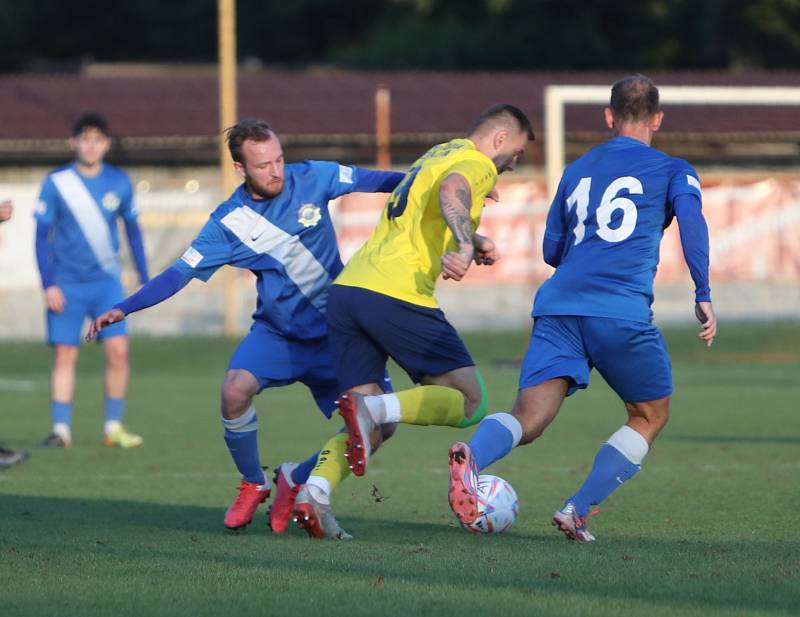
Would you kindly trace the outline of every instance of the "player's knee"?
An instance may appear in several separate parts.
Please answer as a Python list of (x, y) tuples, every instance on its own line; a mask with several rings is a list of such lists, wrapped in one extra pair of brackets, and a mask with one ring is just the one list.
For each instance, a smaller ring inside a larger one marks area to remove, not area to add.
[(54, 364), (56, 368), (66, 368), (74, 366), (77, 360), (79, 351), (78, 352), (78, 347), (65, 345), (56, 345), (54, 349)]
[(234, 374), (226, 376), (222, 389), (222, 415), (229, 419), (234, 419), (242, 415), (251, 404), (254, 393), (248, 382)]
[(115, 345), (106, 349), (106, 356), (108, 364), (110, 367), (118, 369), (126, 369), (128, 366), (128, 351), (127, 346)]
[(481, 402), (481, 395), (479, 390), (465, 389), (461, 391), (464, 397), (464, 415), (469, 418), (473, 416), (475, 412), (478, 408)]
[(487, 392), (480, 374), (476, 373), (476, 381), (461, 391), (464, 396), (464, 420), (460, 426), (461, 428), (472, 426), (478, 423), (485, 417), (488, 405)]

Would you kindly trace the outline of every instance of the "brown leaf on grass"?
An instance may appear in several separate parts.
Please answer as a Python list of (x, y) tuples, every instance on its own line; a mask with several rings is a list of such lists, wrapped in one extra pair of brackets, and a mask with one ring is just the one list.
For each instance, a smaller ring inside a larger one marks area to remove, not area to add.
[(556, 570), (551, 572), (550, 573), (550, 578), (553, 579), (559, 578), (562, 576), (561, 575), (560, 571)]
[(625, 561), (631, 561), (635, 558), (633, 556), (629, 555), (623, 555), (622, 558)]
[(380, 575), (373, 581), (372, 586), (377, 587), (381, 587), (384, 585), (385, 581), (384, 576)]
[(384, 496), (383, 496), (377, 486), (373, 484), (371, 493), (371, 497), (375, 500), (376, 503), (380, 503), (389, 498)]

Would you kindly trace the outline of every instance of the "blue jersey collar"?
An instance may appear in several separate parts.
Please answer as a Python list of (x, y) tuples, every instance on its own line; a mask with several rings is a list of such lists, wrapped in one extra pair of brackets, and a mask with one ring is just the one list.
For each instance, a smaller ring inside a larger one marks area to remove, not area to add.
[(623, 143), (633, 145), (638, 145), (644, 147), (651, 147), (641, 141), (627, 136), (616, 135), (609, 141), (615, 143)]

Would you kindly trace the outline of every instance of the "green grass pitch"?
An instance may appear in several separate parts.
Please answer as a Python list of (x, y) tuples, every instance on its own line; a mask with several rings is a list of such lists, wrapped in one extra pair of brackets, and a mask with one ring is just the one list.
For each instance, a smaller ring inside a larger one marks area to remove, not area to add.
[[(343, 526), (357, 538), (351, 543), (311, 541), (297, 529), (278, 537), (268, 533), (264, 506), (246, 532), (231, 535), (222, 526), (223, 515), (239, 480), (222, 441), (218, 407), (220, 381), (235, 340), (134, 338), (127, 424), (146, 438), (142, 449), (116, 452), (101, 446), (102, 355), (98, 347), (85, 348), (79, 366), (73, 449), (66, 451), (35, 450), (28, 463), (0, 474), (0, 614), (4, 616), (241, 615), (464, 615), (633, 616), (800, 615), (800, 394), (800, 324), (723, 325), (719, 341), (707, 351), (695, 339), (695, 329), (666, 329), (675, 367), (672, 419), (646, 461), (642, 473), (605, 503), (590, 527), (599, 539), (593, 546), (569, 543), (549, 525), (552, 512), (582, 481), (601, 442), (625, 421), (623, 408), (599, 376), (593, 375), (593, 386), (568, 400), (556, 421), (538, 443), (517, 450), (490, 471), (511, 481), (521, 500), (521, 515), (513, 530), (502, 536), (474, 536), (457, 527), (446, 501), (446, 454), (449, 444), (470, 434), (453, 429), (402, 426), (373, 460), (369, 477), (348, 479), (335, 494), (334, 505)], [(49, 352), (43, 344), (2, 342), (0, 348), (0, 439), (15, 447), (31, 447), (47, 433)], [(271, 466), (311, 454), (340, 422), (325, 422), (302, 386), (267, 391), (257, 399), (263, 462)], [(487, 382), (493, 410), (509, 409), (515, 394), (518, 362), (528, 341), (526, 332), (466, 336)], [(395, 371), (397, 388), (409, 383)]]

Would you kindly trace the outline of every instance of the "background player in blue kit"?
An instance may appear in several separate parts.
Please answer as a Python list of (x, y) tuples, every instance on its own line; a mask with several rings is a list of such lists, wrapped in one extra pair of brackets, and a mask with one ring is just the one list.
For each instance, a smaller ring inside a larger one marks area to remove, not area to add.
[(477, 519), (475, 496), (478, 472), (506, 455), (515, 445), (529, 443), (539, 437), (556, 415), (565, 397), (588, 385), (590, 370), (595, 367), (624, 402), (629, 419), (599, 450), (588, 478), (554, 515), (553, 523), (571, 539), (587, 542), (595, 540), (586, 528), (586, 518), (596, 512), (592, 509), (637, 472), (654, 439), (667, 422), (672, 385), (670, 360), (661, 333), (652, 323), (653, 283), (663, 231), (675, 216), (678, 221), (683, 252), (695, 285), (695, 314), (702, 324), (699, 338), (710, 347), (717, 331), (708, 282), (708, 231), (701, 209), (700, 179), (690, 165), (649, 146), (662, 121), (657, 87), (643, 75), (632, 75), (613, 85), (610, 104), (605, 110), (606, 123), (616, 135), (587, 153), (565, 169), (548, 215), (544, 241), (544, 259), (557, 270), (539, 289), (533, 307), (534, 324), (530, 344), (522, 365), (517, 399), (511, 414), (500, 413), (485, 417), (468, 444), (456, 443), (450, 448), (450, 506), (464, 524)]
[[(48, 343), (54, 348), (54, 361), (51, 378), (51, 410), (53, 430), (41, 445), (49, 447), (67, 447), (72, 444), (71, 419), (80, 331), (87, 315), (93, 319), (124, 298), (120, 277), (119, 246), (117, 222), (120, 217), (124, 222), (131, 251), (142, 285), (149, 280), (142, 238), (133, 201), (133, 189), (127, 173), (102, 161), (111, 146), (107, 121), (100, 114), (84, 113), (74, 123), (70, 145), (75, 154), (74, 161), (49, 173), (44, 181), (36, 211), (36, 255), (47, 308)], [(104, 443), (110, 446), (135, 447), (142, 443), (142, 437), (130, 433), (121, 425), (129, 378), (127, 327), (121, 323), (105, 331), (101, 337), (106, 357)]]
[[(264, 389), (301, 382), (309, 387), (321, 411), (329, 418), (336, 407), (338, 384), (328, 343), (325, 313), (329, 286), (343, 268), (327, 201), (351, 192), (391, 192), (403, 177), (401, 173), (372, 171), (331, 162), (307, 161), (285, 165), (280, 140), (268, 124), (262, 120), (246, 119), (227, 130), (227, 141), (235, 167), (245, 182), (217, 208), (184, 255), (142, 289), (96, 319), (87, 336), (91, 337), (105, 327), (113, 327), (128, 314), (158, 303), (178, 292), (194, 277), (206, 282), (220, 266), (230, 265), (250, 270), (256, 275), (257, 303), (251, 330), (231, 356), (222, 389), (222, 419), (225, 441), (242, 478), (237, 499), (225, 514), (224, 525), (232, 530), (249, 525), (258, 507), (270, 494), (261, 465), (257, 440), (258, 421), (252, 399)], [(334, 467), (334, 474), (349, 474), (342, 454), (337, 462), (330, 456), (318, 457), (318, 452), (301, 464), (283, 464), (275, 478), (279, 491), (270, 513), (271, 528), (277, 532), (285, 531), (297, 491), (317, 464)], [(331, 516), (331, 537), (348, 538)], [(332, 439), (340, 441), (343, 454), (345, 433)]]

